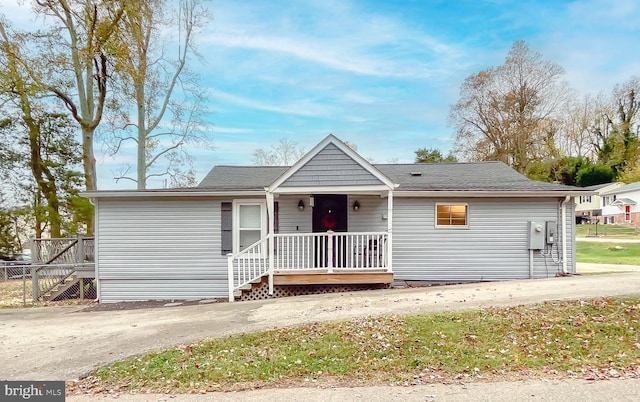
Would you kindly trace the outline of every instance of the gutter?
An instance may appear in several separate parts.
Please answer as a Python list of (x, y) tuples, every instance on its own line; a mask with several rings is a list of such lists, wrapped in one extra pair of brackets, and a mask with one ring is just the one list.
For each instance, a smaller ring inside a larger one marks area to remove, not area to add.
[(593, 191), (582, 191), (578, 190), (564, 191), (483, 191), (466, 190), (444, 191), (430, 190), (432, 191), (424, 191), (394, 190), (394, 197), (405, 197), (409, 198), (416, 197), (435, 197), (470, 198), (494, 198), (498, 197), (513, 198), (533, 198), (537, 197), (541, 198), (556, 197), (571, 197), (589, 195), (598, 195)]
[(164, 190), (154, 191), (137, 191), (133, 190), (129, 191), (119, 191), (114, 191), (81, 192), (80, 196), (91, 199), (106, 198), (120, 198), (169, 197), (218, 197), (241, 196), (265, 196), (265, 192), (260, 190), (238, 191), (213, 191), (209, 190), (205, 191), (191, 191), (187, 190), (177, 191), (168, 191)]

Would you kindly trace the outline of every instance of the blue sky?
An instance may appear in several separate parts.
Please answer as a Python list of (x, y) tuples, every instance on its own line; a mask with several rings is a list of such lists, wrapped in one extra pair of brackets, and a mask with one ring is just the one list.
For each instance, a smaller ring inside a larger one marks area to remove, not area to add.
[[(377, 162), (412, 162), (415, 150), (421, 147), (435, 147), (446, 151), (450, 149), (454, 132), (447, 121), (450, 104), (457, 102), (460, 85), (466, 77), (484, 68), (501, 64), (513, 42), (522, 39), (532, 48), (566, 69), (565, 79), (579, 94), (609, 92), (614, 85), (640, 73), (640, 4), (637, 0), (523, 1), (514, 0), (412, 1), (335, 0), (313, 1), (212, 0), (208, 5), (215, 18), (198, 37), (198, 47), (204, 58), (202, 65), (194, 61), (191, 67), (200, 73), (208, 95), (207, 120), (210, 125), (205, 128), (216, 144), (213, 151), (194, 150), (197, 178), (201, 179), (213, 165), (251, 164), (251, 152), (260, 147), (267, 148), (283, 137), (296, 141), (307, 151), (329, 133), (357, 145), (360, 154)], [(119, 160), (101, 156), (98, 163), (100, 189), (125, 188), (129, 183), (114, 184), (110, 174)], [(15, 7), (4, 1), (3, 12)]]

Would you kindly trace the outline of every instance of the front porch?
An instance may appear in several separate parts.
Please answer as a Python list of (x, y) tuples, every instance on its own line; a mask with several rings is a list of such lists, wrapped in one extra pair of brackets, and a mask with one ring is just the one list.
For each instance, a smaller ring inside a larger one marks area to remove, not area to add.
[(387, 285), (393, 283), (393, 274), (389, 259), (389, 235), (385, 232), (338, 232), (329, 231), (322, 233), (270, 234), (239, 253), (228, 255), (229, 300), (232, 301), (255, 284), (262, 282), (262, 278), (266, 278), (268, 283), (268, 294), (273, 295), (273, 286), (323, 285), (365, 285), (370, 284)]
[(228, 256), (229, 300), (233, 301), (235, 292), (263, 278), (268, 277), (268, 294), (273, 295), (273, 286), (389, 284), (393, 281), (392, 257), (393, 193), (398, 185), (345, 144), (330, 135), (263, 189), (265, 200), (234, 200), (233, 208), (236, 223), (233, 227), (233, 254)]

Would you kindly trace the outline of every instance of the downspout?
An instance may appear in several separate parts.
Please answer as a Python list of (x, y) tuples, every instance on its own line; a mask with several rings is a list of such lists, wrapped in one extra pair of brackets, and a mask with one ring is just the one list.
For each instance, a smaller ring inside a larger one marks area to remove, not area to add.
[(561, 214), (562, 223), (561, 221), (562, 233), (562, 274), (568, 274), (567, 265), (567, 243), (566, 245), (567, 236), (566, 229), (567, 231), (566, 218), (566, 204), (571, 200), (571, 196), (566, 196), (564, 200), (562, 201), (561, 206), (562, 209)]

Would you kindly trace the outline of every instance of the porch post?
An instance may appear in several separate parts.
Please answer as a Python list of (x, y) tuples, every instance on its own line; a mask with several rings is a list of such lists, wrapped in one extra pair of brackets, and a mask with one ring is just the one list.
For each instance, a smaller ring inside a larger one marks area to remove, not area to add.
[(269, 266), (268, 273), (269, 295), (273, 295), (273, 286), (274, 264), (274, 255), (275, 251), (274, 236), (275, 231), (274, 202), (274, 196), (272, 192), (266, 192), (267, 205), (268, 227), (268, 262)]
[(393, 190), (389, 190), (387, 198), (388, 209), (387, 216), (387, 272), (393, 272), (393, 239), (392, 235), (393, 219)]

